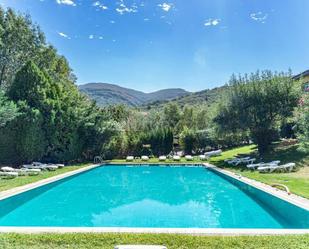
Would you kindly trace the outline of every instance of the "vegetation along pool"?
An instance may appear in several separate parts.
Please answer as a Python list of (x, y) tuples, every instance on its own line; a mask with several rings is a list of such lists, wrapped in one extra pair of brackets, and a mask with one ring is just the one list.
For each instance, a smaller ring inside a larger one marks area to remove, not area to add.
[(264, 192), (238, 181), (214, 172), (204, 167), (164, 166), (139, 166), (118, 165), (114, 166), (102, 166), (14, 196), (0, 201), (0, 226), (27, 226), (60, 227), (130, 227), (167, 228), (304, 228), (309, 228), (309, 212)]

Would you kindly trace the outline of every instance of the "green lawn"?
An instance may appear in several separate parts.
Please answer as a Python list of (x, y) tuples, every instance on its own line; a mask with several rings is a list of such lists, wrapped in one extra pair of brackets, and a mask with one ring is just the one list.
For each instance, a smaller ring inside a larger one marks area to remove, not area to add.
[(279, 249), (286, 248), (305, 249), (309, 248), (309, 235), (287, 236), (243, 236), (239, 237), (235, 236), (194, 236), (184, 235), (162, 234), (40, 234), (25, 235), (19, 234), (0, 234), (0, 247), (6, 249), (49, 249), (53, 248), (62, 249), (66, 249), (70, 248), (75, 249), (113, 249), (116, 244), (154, 244), (165, 245), (169, 249), (230, 249), (234, 248), (241, 249)]
[(214, 164), (220, 167), (239, 173), (244, 176), (251, 178), (270, 185), (276, 183), (283, 184), (289, 187), (291, 192), (307, 198), (309, 198), (309, 155), (298, 151), (296, 145), (281, 147), (276, 144), (270, 153), (266, 154), (262, 160), (265, 162), (276, 160), (280, 160), (282, 163), (295, 162), (297, 166), (297, 171), (290, 173), (282, 173), (262, 174), (258, 172), (249, 170), (244, 166), (234, 167), (236, 166), (230, 166), (223, 162), (225, 159), (230, 158), (237, 155), (250, 155), (253, 157), (257, 157), (257, 152), (255, 146), (246, 146), (227, 151), (222, 153), (222, 156), (216, 157), (210, 160), (210, 163)]
[(1, 179), (0, 182), (0, 191), (8, 190), (9, 189), (38, 181), (44, 179), (54, 176), (71, 171), (72, 171), (86, 166), (90, 164), (82, 164), (80, 165), (68, 166), (61, 169), (57, 169), (56, 171), (43, 171), (40, 175), (34, 176), (20, 176), (16, 178), (12, 179)]

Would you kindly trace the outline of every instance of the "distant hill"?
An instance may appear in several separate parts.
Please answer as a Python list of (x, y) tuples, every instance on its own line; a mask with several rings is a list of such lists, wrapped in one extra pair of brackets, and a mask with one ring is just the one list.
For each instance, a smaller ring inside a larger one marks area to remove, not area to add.
[(142, 107), (146, 109), (153, 109), (163, 107), (167, 102), (177, 103), (180, 107), (184, 107), (186, 105), (195, 105), (206, 104), (211, 104), (219, 100), (222, 95), (226, 92), (228, 87), (227, 86), (224, 86), (215, 88), (192, 93), (182, 96), (170, 100), (156, 101), (149, 103), (143, 105)]
[(123, 104), (131, 106), (139, 106), (144, 105), (148, 103), (166, 101), (180, 97), (186, 96), (191, 93), (179, 88), (166, 89), (150, 93), (146, 93), (139, 91), (127, 88), (121, 87), (117, 85), (105, 83), (90, 83), (79, 86), (80, 91), (83, 92), (98, 103), (98, 105), (103, 106), (115, 104)]

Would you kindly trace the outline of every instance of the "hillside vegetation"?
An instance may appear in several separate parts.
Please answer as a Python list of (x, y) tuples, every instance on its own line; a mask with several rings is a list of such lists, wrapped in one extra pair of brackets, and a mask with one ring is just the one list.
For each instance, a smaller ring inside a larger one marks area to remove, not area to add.
[(205, 105), (203, 104), (210, 105), (220, 101), (221, 97), (225, 94), (228, 88), (227, 86), (221, 86), (223, 87), (218, 87), (197, 92), (192, 93), (182, 96), (169, 100), (156, 101), (143, 105), (143, 108), (148, 109), (153, 109), (160, 108), (164, 107), (167, 103), (173, 103), (177, 105), (182, 108), (186, 105)]
[(117, 85), (105, 83), (91, 83), (79, 86), (80, 91), (81, 91), (90, 97), (91, 99), (95, 100), (98, 105), (103, 106), (117, 104), (122, 104), (134, 107), (146, 104), (151, 102), (158, 101), (164, 101), (187, 95), (190, 93), (180, 88), (172, 89), (165, 89), (150, 93), (146, 93), (139, 91), (127, 88), (121, 87)]

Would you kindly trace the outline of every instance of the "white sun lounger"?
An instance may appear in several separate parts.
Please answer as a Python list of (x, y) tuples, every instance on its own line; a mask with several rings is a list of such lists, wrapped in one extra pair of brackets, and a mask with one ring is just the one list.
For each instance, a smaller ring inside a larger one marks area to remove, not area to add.
[(277, 165), (268, 165), (270, 166), (266, 166), (258, 167), (257, 170), (261, 173), (271, 173), (275, 171), (277, 169), (278, 169), (279, 166)]
[(250, 169), (254, 170), (260, 167), (266, 166), (265, 165), (265, 163), (264, 162), (260, 162), (262, 163), (250, 164), (246, 165), (247, 168)]
[(19, 176), (23, 176), (30, 175), (30, 176), (37, 175), (41, 172), (41, 169), (29, 169), (27, 168), (17, 169), (10, 167), (3, 167), (2, 166), (1, 171), (6, 172), (17, 172)]
[(223, 150), (216, 150), (214, 151), (207, 152), (203, 155), (210, 157), (214, 156), (218, 156), (221, 155), (222, 151)]
[(133, 161), (134, 159), (134, 157), (132, 156), (127, 156), (126, 159), (126, 161)]
[(199, 159), (203, 161), (208, 159), (209, 158), (205, 155), (199, 155)]
[(10, 167), (6, 167), (8, 166), (4, 167), (1, 167), (1, 171), (6, 172), (13, 172), (17, 171), (17, 169)]
[(177, 155), (174, 155), (173, 158), (174, 161), (180, 161), (181, 159), (181, 157)]
[(168, 248), (164, 246), (154, 245), (118, 245), (113, 248), (115, 249), (166, 249)]
[(277, 165), (281, 162), (278, 160), (277, 161), (273, 161), (269, 163), (265, 163), (264, 165), (257, 168), (258, 171), (262, 173), (268, 173), (266, 172), (271, 173), (273, 172), (280, 167)]
[(190, 155), (186, 155), (185, 158), (187, 161), (193, 161), (195, 159)]
[(166, 161), (167, 159), (167, 157), (165, 156), (159, 156), (159, 161)]
[(16, 172), (0, 172), (0, 177), (8, 179), (10, 179), (18, 177), (18, 173)]
[(289, 163), (282, 165), (278, 166), (278, 168), (276, 169), (281, 170), (285, 171), (290, 172), (293, 170), (296, 165), (295, 163)]
[(142, 156), (141, 159), (143, 161), (148, 161), (149, 159), (149, 157), (147, 156)]

